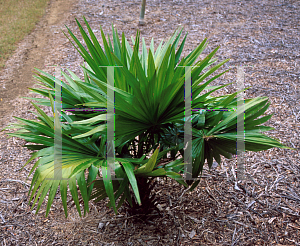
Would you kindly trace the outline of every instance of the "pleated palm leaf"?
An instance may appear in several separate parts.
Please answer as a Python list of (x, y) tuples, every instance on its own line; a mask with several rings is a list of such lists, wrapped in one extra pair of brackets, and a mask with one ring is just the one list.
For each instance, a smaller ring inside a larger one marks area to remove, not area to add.
[[(47, 216), (54, 198), (59, 188), (64, 209), (67, 217), (67, 192), (68, 186), (80, 216), (80, 199), (84, 204), (84, 213), (89, 211), (89, 200), (99, 201), (109, 197), (109, 205), (116, 211), (125, 202), (134, 207), (145, 206), (149, 203), (154, 206), (155, 200), (150, 195), (153, 186), (150, 181), (156, 177), (170, 177), (186, 187), (192, 185), (191, 190), (195, 188), (199, 182), (184, 181), (182, 177), (184, 170), (183, 149), (184, 137), (184, 95), (185, 67), (191, 65), (192, 108), (234, 108), (236, 111), (200, 111), (192, 113), (192, 166), (192, 177), (197, 178), (201, 173), (206, 160), (210, 168), (214, 158), (219, 164), (221, 155), (229, 158), (236, 153), (236, 140), (245, 141), (245, 149), (251, 151), (259, 151), (275, 147), (289, 148), (261, 133), (273, 128), (261, 125), (272, 116), (261, 117), (269, 106), (267, 97), (245, 100), (245, 136), (242, 140), (236, 130), (237, 120), (244, 116), (244, 112), (237, 108), (237, 93), (215, 97), (210, 96), (211, 93), (226, 86), (209, 87), (208, 85), (227, 71), (212, 76), (227, 60), (215, 65), (216, 61), (213, 57), (218, 47), (203, 59), (197, 60), (207, 45), (206, 39), (187, 56), (180, 59), (187, 36), (179, 43), (182, 30), (177, 30), (167, 42), (162, 41), (155, 51), (153, 38), (148, 51), (143, 38), (140, 52), (140, 32), (132, 39), (133, 47), (129, 44), (123, 32), (121, 40), (113, 27), (112, 41), (106, 38), (101, 28), (103, 49), (86, 20), (85, 21), (89, 36), (76, 19), (87, 50), (68, 28), (70, 40), (87, 63), (82, 68), (84, 72), (84, 81), (70, 71), (70, 76), (62, 72), (66, 82), (60, 81), (39, 69), (36, 77), (45, 89), (30, 89), (49, 99), (36, 99), (40, 105), (52, 106), (53, 115), (55, 111), (54, 102), (55, 86), (62, 86), (62, 108), (106, 108), (114, 102), (115, 112), (114, 119), (105, 111), (72, 111), (70, 115), (63, 111), (61, 117), (62, 141), (61, 174), (61, 178), (57, 179), (54, 161), (54, 123), (58, 121), (58, 114), (54, 117), (47, 116), (37, 105), (33, 104), (39, 113), (36, 121), (17, 118), (24, 124), (16, 124), (11, 127), (21, 129), (9, 135), (22, 138), (37, 145), (24, 145), (29, 149), (36, 150), (26, 164), (38, 158), (29, 174), (34, 173), (29, 193), (33, 206), (38, 203), (36, 213), (48, 194)], [(106, 160), (107, 128), (108, 117), (115, 125), (115, 174), (118, 179), (112, 179), (109, 167)], [(107, 66), (114, 66), (114, 87), (108, 84)], [(114, 99), (108, 97), (108, 90), (114, 90)]]

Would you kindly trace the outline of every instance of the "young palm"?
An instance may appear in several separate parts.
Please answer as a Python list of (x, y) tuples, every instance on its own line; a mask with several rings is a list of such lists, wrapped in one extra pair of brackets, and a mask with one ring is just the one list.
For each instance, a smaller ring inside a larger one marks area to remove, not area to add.
[[(106, 38), (101, 28), (103, 49), (99, 43), (86, 20), (85, 21), (89, 35), (84, 30), (80, 23), (76, 20), (87, 49), (82, 45), (69, 29), (70, 40), (87, 63), (82, 67), (84, 74), (84, 81), (70, 71), (70, 76), (62, 72), (66, 82), (58, 80), (54, 77), (38, 69), (37, 77), (45, 89), (30, 89), (49, 99), (36, 99), (40, 105), (52, 106), (53, 117), (47, 115), (35, 104), (38, 114), (37, 121), (18, 118), (22, 124), (14, 124), (20, 130), (9, 135), (22, 138), (36, 145), (25, 145), (30, 149), (35, 151), (25, 165), (31, 161), (37, 159), (29, 175), (34, 173), (29, 193), (33, 206), (37, 203), (37, 213), (44, 199), (48, 194), (47, 215), (59, 187), (64, 209), (67, 217), (67, 192), (68, 186), (78, 211), (81, 216), (80, 199), (84, 205), (84, 213), (89, 211), (89, 200), (96, 202), (109, 197), (109, 205), (116, 211), (125, 202), (140, 212), (147, 213), (156, 203), (152, 193), (154, 177), (169, 177), (192, 190), (198, 185), (199, 181), (184, 180), (184, 144), (185, 104), (184, 98), (185, 80), (185, 67), (192, 66), (191, 70), (192, 108), (233, 108), (233, 111), (192, 111), (192, 178), (198, 178), (201, 174), (205, 161), (211, 167), (214, 158), (219, 164), (222, 156), (229, 158), (236, 153), (236, 141), (245, 141), (245, 151), (260, 151), (275, 147), (289, 148), (262, 133), (273, 128), (263, 125), (272, 115), (262, 116), (268, 107), (268, 98), (264, 97), (246, 99), (244, 110), (237, 108), (237, 93), (214, 97), (210, 96), (211, 93), (226, 86), (209, 87), (210, 83), (221, 76), (226, 70), (211, 77), (227, 60), (215, 65), (216, 61), (213, 57), (218, 47), (203, 59), (197, 60), (207, 45), (206, 39), (186, 57), (180, 58), (187, 36), (180, 42), (182, 30), (177, 30), (167, 42), (161, 42), (155, 51), (153, 38), (148, 51), (143, 38), (140, 52), (140, 32), (132, 39), (133, 47), (129, 44), (123, 32), (121, 40), (112, 26), (112, 40)], [(54, 106), (55, 86), (62, 86), (62, 108), (102, 109), (102, 111), (72, 111), (70, 115), (63, 111), (60, 120)], [(55, 165), (55, 136), (54, 125), (60, 123), (62, 131), (61, 166)], [(114, 146), (115, 152), (114, 173), (107, 163), (107, 146)], [(236, 134), (236, 122), (242, 117), (245, 123), (245, 134)], [(114, 124), (114, 143), (108, 143), (107, 139), (113, 138), (107, 132), (108, 124)], [(106, 113), (109, 107), (115, 107), (115, 115)], [(115, 66), (113, 75), (108, 76), (109, 66)], [(113, 87), (108, 81), (113, 78)], [(111, 98), (111, 91), (114, 91), (114, 98)], [(82, 196), (79, 200), (78, 190)]]

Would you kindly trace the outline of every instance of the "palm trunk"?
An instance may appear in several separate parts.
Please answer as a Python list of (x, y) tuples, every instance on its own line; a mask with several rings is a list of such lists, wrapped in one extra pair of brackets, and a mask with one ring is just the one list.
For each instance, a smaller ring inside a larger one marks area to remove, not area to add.
[(141, 205), (140, 205), (135, 201), (133, 193), (132, 196), (132, 201), (133, 205), (132, 207), (127, 203), (128, 211), (130, 215), (139, 215), (139, 219), (145, 220), (154, 215), (153, 212), (156, 211), (159, 213), (159, 211), (156, 206), (156, 202), (155, 193), (151, 192), (156, 184), (156, 182), (154, 178), (137, 177), (137, 182), (139, 190), (141, 201)]
[(145, 10), (146, 0), (142, 0), (141, 12), (140, 13), (139, 25), (145, 25), (144, 17), (145, 13)]

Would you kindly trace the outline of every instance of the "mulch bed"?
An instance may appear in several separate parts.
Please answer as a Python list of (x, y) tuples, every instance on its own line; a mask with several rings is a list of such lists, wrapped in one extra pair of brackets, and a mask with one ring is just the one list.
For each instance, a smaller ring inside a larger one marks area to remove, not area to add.
[[(115, 25), (119, 33), (125, 32), (126, 37), (134, 36), (138, 27), (148, 45), (153, 36), (156, 46), (160, 40), (168, 38), (180, 23), (184, 28), (184, 33), (189, 32), (184, 55), (189, 52), (207, 36), (210, 43), (204, 54), (207, 54), (219, 45), (221, 46), (216, 56), (221, 60), (232, 58), (224, 67), (233, 69), (212, 85), (222, 84), (236, 81), (236, 66), (249, 65), (245, 69), (245, 87), (252, 87), (246, 91), (246, 97), (269, 96), (271, 105), (267, 112), (275, 114), (267, 124), (276, 129), (267, 133), (296, 150), (273, 149), (258, 153), (250, 152), (245, 154), (246, 166), (246, 179), (242, 182), (236, 182), (236, 160), (223, 160), (222, 165), (211, 170), (205, 169), (199, 187), (192, 193), (187, 192), (175, 182), (160, 180), (155, 190), (160, 200), (161, 216), (149, 219), (148, 223), (141, 222), (134, 216), (129, 216), (124, 209), (116, 216), (106, 207), (104, 202), (95, 205), (91, 204), (91, 211), (85, 218), (80, 218), (74, 208), (70, 208), (69, 217), (65, 219), (59, 195), (55, 200), (48, 218), (45, 218), (45, 203), (37, 215), (29, 209), (27, 193), (32, 176), (26, 181), (32, 163), (21, 171), (18, 171), (29, 157), (30, 152), (22, 148), (24, 141), (16, 138), (5, 139), (4, 131), (0, 133), (0, 239), (1, 245), (243, 245), (300, 245), (300, 201), (299, 128), (300, 124), (299, 87), (299, 39), (300, 5), (299, 1), (266, 0), (238, 1), (215, 1), (178, 0), (170, 1), (147, 0), (146, 13), (146, 25), (141, 27), (137, 26), (141, 1), (122, 1), (80, 0), (66, 24), (75, 34), (79, 34), (74, 18), (81, 20), (84, 15), (99, 38), (101, 25), (105, 33), (111, 33), (111, 22)], [(60, 32), (53, 39), (53, 50), (45, 60), (46, 65), (60, 64), (67, 67), (77, 74), (82, 75), (78, 65), (83, 61)], [(34, 110), (27, 100), (20, 98), (11, 102), (17, 109), (11, 114), (5, 115), (7, 124), (15, 121), (11, 115), (32, 119)], [(236, 90), (234, 83), (223, 91), (232, 92)], [(54, 73), (53, 68), (47, 67), (45, 71)], [(49, 27), (49, 32), (57, 32)]]

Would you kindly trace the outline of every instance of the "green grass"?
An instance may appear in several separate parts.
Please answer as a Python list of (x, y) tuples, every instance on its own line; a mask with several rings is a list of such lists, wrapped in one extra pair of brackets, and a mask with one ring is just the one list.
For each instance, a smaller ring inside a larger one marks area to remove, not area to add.
[(35, 25), (45, 13), (45, 9), (49, 0), (0, 0), (0, 71), (4, 66), (6, 61), (11, 55), (15, 51), (17, 43), (25, 37), (29, 33), (34, 29)]

